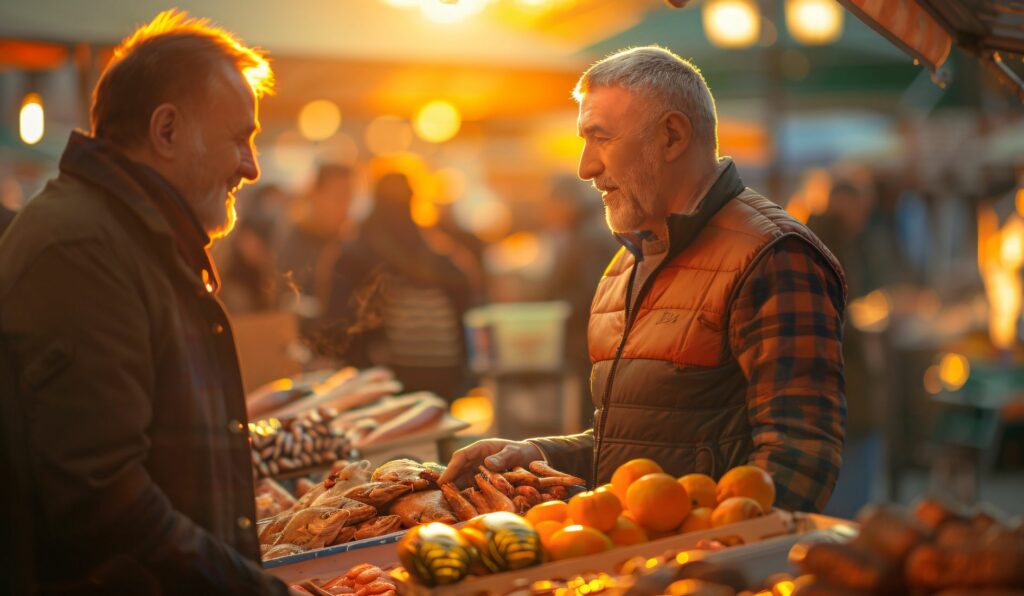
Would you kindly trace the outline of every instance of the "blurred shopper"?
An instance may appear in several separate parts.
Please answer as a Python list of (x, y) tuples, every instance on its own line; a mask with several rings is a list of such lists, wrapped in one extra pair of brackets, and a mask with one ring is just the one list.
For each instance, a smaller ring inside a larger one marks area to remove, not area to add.
[(407, 391), (428, 390), (448, 399), (459, 397), (470, 386), (462, 318), (465, 311), (478, 302), (481, 289), (480, 275), (467, 251), (435, 230), (421, 230), (412, 219), (410, 208), (413, 192), (407, 177), (391, 172), (381, 177), (374, 189), (374, 205), (355, 240), (344, 248), (335, 268), (322, 348), (334, 352), (348, 363), (358, 366), (382, 365), (392, 369)]
[[(571, 311), (566, 325), (565, 358), (568, 369), (585, 387), (590, 375), (591, 363), (587, 348), (587, 329), (594, 292), (605, 268), (620, 246), (608, 232), (601, 206), (582, 194), (588, 190), (584, 184), (573, 176), (558, 180), (554, 183), (544, 221), (555, 253), (553, 260), (554, 266), (548, 279), (545, 300), (565, 300), (571, 305)], [(594, 409), (587, 399), (582, 404), (581, 420), (588, 421), (592, 418)]]
[[(878, 377), (877, 363), (870, 358), (870, 337), (847, 320), (843, 333), (843, 358), (845, 373), (845, 391), (848, 408), (846, 441), (843, 454), (843, 465), (833, 498), (826, 509), (827, 513), (845, 518), (853, 518), (859, 510), (871, 500), (873, 488), (881, 467), (881, 440), (878, 396), (881, 392), (875, 381)], [(877, 287), (872, 279), (881, 273), (872, 263), (870, 252), (874, 245), (865, 241), (866, 228), (873, 210), (871, 197), (849, 182), (839, 182), (831, 189), (827, 212), (809, 219), (808, 225), (832, 251), (846, 271), (849, 295), (856, 298), (862, 297)]]
[(0, 376), (5, 465), (3, 543), (17, 545), (1, 576), (15, 594), (286, 594), (286, 584), (261, 570), (255, 522), (253, 479), (241, 377), (229, 323), (216, 295), (219, 280), (206, 250), (212, 238), (226, 235), (235, 223), (233, 190), (259, 176), (254, 144), (259, 97), (272, 87), (272, 73), (262, 54), (241, 44), (232, 34), (180, 12), (167, 11), (123, 41), (98, 82), (91, 107), (92, 135), (73, 131), (60, 162), (60, 173), (24, 209), (0, 242)]
[(312, 322), (317, 321), (322, 314), (330, 284), (330, 275), (339, 256), (343, 243), (349, 239), (349, 212), (354, 195), (355, 175), (350, 167), (338, 164), (323, 164), (318, 168), (313, 188), (304, 201), (304, 209), (294, 227), (284, 233), (282, 243), (278, 251), (278, 269), (286, 277), (288, 288), (297, 295), (298, 313), (306, 320), (305, 329), (309, 329)]
[(578, 130), (585, 142), (578, 173), (601, 191), (608, 225), (623, 245), (599, 282), (588, 324), (592, 397), (596, 407), (594, 428), (577, 435), (521, 441), (485, 440), (456, 452), (442, 480), (462, 479), (480, 463), (500, 470), (544, 457), (556, 468), (586, 478), (591, 485), (606, 484), (617, 467), (635, 457), (652, 458), (673, 476), (699, 471), (717, 478), (734, 466), (749, 463), (766, 469), (776, 480), (776, 505), (786, 509), (820, 511), (827, 503), (840, 467), (845, 415), (841, 339), (846, 288), (841, 267), (818, 239), (777, 205), (744, 186), (731, 159), (717, 157), (717, 112), (702, 75), (692, 64), (661, 48), (646, 47), (622, 51), (595, 64), (581, 77), (574, 94), (580, 101)]
[(280, 211), (277, 206), (269, 203), (267, 199), (281, 193), (274, 185), (268, 185), (255, 190), (247, 203), (241, 206), (237, 224), (222, 253), (214, 253), (221, 270), (221, 288), (219, 296), (231, 315), (275, 309), (278, 302), (278, 280), (273, 251), (275, 229)]

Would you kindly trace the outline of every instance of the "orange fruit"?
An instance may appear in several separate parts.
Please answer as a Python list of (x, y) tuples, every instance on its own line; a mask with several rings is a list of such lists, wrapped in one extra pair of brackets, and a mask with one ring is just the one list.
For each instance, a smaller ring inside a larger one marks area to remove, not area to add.
[(613, 487), (613, 491), (624, 505), (626, 501), (626, 493), (628, 488), (634, 481), (647, 474), (664, 472), (661, 466), (652, 460), (644, 458), (638, 458), (629, 461), (619, 466), (613, 474), (611, 481)]
[(656, 532), (670, 531), (678, 527), (689, 513), (691, 506), (686, 490), (674, 477), (664, 473), (652, 473), (635, 480), (627, 489), (626, 505), (638, 523), (646, 529)]
[(717, 504), (716, 490), (717, 488), (715, 481), (709, 476), (697, 473), (692, 473), (680, 477), (679, 481), (686, 490), (691, 502), (692, 508), (709, 508), (713, 509)]
[(719, 504), (732, 497), (746, 497), (757, 501), (765, 513), (771, 512), (775, 496), (775, 485), (771, 476), (762, 468), (750, 465), (744, 465), (733, 468), (725, 473), (717, 483), (716, 496)]
[(576, 495), (569, 499), (567, 514), (575, 523), (594, 528), (603, 532), (609, 531), (614, 527), (622, 509), (621, 503), (614, 493), (600, 488), (593, 491), (587, 491)]
[(533, 525), (538, 534), (541, 542), (544, 547), (547, 548), (551, 537), (554, 533), (560, 530), (564, 527), (562, 523), (554, 520), (543, 520)]
[(548, 552), (553, 560), (558, 560), (595, 554), (609, 550), (614, 547), (611, 540), (604, 534), (596, 529), (580, 525), (572, 525), (557, 531), (549, 538), (549, 543), (547, 547)]
[(683, 522), (679, 529), (679, 533), (684, 533), (708, 529), (712, 528), (711, 518), (713, 509), (705, 507), (701, 507), (693, 509)]
[(713, 527), (719, 527), (725, 525), (758, 517), (764, 515), (764, 511), (759, 503), (751, 498), (743, 497), (731, 497), (721, 502), (711, 514), (711, 523)]
[(615, 546), (624, 546), (646, 542), (648, 537), (642, 528), (625, 516), (620, 516), (617, 520), (615, 525), (607, 534)]
[(553, 500), (538, 504), (532, 507), (526, 512), (524, 516), (532, 525), (536, 526), (539, 522), (547, 520), (561, 522), (565, 521), (568, 509), (568, 505), (565, 502), (557, 500)]

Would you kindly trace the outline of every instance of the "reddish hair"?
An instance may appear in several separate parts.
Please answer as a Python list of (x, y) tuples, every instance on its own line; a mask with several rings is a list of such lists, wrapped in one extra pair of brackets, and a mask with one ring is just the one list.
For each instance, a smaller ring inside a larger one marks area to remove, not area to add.
[(170, 101), (187, 101), (206, 91), (208, 83), (222, 65), (229, 64), (245, 77), (257, 98), (273, 92), (274, 76), (264, 52), (244, 45), (234, 34), (212, 24), (206, 19), (193, 18), (183, 11), (169, 10), (159, 14), (149, 23), (140, 27), (114, 49), (114, 56), (102, 74), (93, 95), (90, 118), (94, 136), (106, 139), (121, 146), (134, 146), (146, 138), (151, 114), (161, 104)]

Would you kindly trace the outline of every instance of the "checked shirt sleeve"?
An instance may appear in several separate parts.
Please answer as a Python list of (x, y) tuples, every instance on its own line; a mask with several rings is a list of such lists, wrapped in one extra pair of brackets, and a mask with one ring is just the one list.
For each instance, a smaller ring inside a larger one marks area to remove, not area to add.
[(774, 477), (777, 490), (775, 505), (786, 510), (821, 511), (828, 502), (839, 472), (846, 417), (842, 351), (842, 327), (845, 298), (843, 283), (819, 253), (801, 238), (784, 239), (761, 259), (739, 290), (729, 315), (729, 343), (748, 381), (747, 406), (754, 446), (749, 462), (765, 469)]

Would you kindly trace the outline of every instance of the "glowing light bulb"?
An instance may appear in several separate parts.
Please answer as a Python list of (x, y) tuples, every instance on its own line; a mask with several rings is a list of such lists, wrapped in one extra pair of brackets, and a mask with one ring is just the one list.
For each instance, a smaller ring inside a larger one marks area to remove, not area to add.
[(787, 0), (785, 8), (786, 26), (791, 36), (799, 42), (808, 45), (821, 45), (834, 42), (842, 33), (844, 8), (834, 0)]
[(702, 15), (705, 33), (712, 44), (722, 48), (742, 48), (752, 46), (757, 40), (760, 33), (760, 10), (752, 0), (707, 0), (704, 6)]
[(44, 122), (45, 118), (44, 110), (41, 98), (37, 93), (29, 93), (23, 100), (19, 116), (19, 130), (20, 136), (23, 142), (29, 145), (38, 143), (44, 135), (45, 126)]

